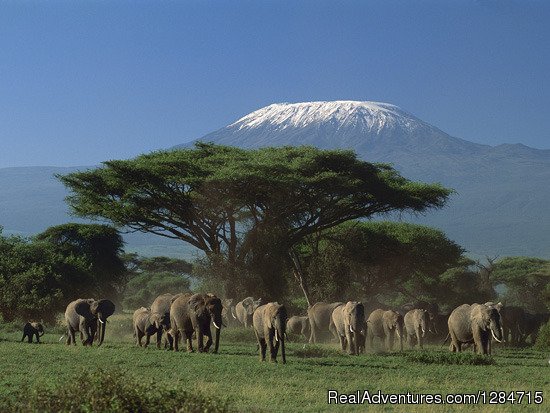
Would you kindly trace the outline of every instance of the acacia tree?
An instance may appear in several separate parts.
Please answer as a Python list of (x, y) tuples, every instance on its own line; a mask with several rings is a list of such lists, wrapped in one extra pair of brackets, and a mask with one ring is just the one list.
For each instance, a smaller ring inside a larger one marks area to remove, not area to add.
[[(66, 199), (74, 213), (83, 217), (108, 220), (118, 226), (186, 241), (212, 257), (222, 257), (229, 266), (243, 266), (253, 257), (259, 238), (272, 237), (272, 244), (290, 258), (296, 278), (309, 303), (309, 286), (294, 248), (306, 237), (350, 220), (398, 210), (420, 212), (432, 207), (442, 207), (451, 191), (437, 184), (428, 184), (409, 181), (388, 165), (360, 161), (352, 151), (325, 150), (309, 147), (262, 148), (251, 150), (200, 143), (191, 149), (156, 152), (128, 160), (107, 161), (99, 168), (58, 177), (73, 193)], [(230, 295), (235, 291), (234, 272), (230, 272), (225, 281), (225, 292)]]

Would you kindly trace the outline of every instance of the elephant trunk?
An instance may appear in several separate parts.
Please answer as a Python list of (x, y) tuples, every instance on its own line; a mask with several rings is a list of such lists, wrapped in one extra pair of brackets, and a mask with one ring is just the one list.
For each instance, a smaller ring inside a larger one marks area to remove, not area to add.
[(106, 323), (99, 317), (98, 319), (100, 323), (99, 330), (99, 341), (98, 346), (101, 346), (103, 342), (105, 334)]
[(39, 330), (39, 337), (41, 337), (45, 334), (44, 330)]
[(215, 344), (214, 353), (217, 353), (219, 348), (219, 342), (221, 330), (221, 326), (219, 327), (217, 327), (215, 333)]

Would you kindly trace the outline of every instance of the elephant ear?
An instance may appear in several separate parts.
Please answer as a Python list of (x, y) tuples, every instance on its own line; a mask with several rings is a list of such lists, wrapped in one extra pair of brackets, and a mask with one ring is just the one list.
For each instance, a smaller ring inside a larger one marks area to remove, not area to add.
[(196, 294), (191, 297), (190, 298), (188, 302), (189, 308), (190, 308), (196, 313), (200, 312), (204, 307), (205, 305), (205, 297), (200, 294)]
[(115, 311), (115, 304), (110, 300), (106, 299), (102, 299), (92, 303), (90, 307), (92, 313), (95, 315), (99, 313), (105, 319), (111, 316)]
[(75, 305), (75, 312), (79, 315), (87, 319), (93, 318), (94, 316), (91, 311), (90, 309), (90, 305), (95, 301), (93, 300), (88, 300), (80, 299)]

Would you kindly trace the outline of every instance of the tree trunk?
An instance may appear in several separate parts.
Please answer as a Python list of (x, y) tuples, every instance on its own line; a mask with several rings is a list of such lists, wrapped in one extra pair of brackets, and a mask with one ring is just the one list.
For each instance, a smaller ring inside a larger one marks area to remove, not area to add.
[(311, 302), (309, 296), (310, 296), (309, 292), (309, 288), (298, 256), (293, 250), (290, 250), (289, 255), (293, 264), (293, 273), (303, 293), (307, 303), (309, 309), (311, 306)]

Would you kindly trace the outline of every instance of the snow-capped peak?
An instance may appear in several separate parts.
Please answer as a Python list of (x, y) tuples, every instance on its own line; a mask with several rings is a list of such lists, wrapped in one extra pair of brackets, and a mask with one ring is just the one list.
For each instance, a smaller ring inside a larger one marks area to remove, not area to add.
[(255, 111), (243, 117), (227, 127), (234, 130), (245, 130), (268, 126), (281, 130), (289, 127), (298, 128), (327, 123), (339, 127), (357, 127), (374, 132), (379, 131), (384, 128), (392, 128), (398, 125), (410, 129), (414, 127), (416, 123), (423, 123), (394, 105), (380, 102), (360, 101), (320, 101), (316, 102), (292, 103), (279, 103), (270, 105)]

